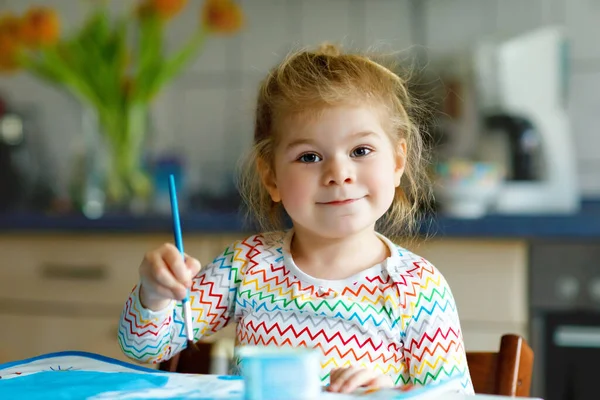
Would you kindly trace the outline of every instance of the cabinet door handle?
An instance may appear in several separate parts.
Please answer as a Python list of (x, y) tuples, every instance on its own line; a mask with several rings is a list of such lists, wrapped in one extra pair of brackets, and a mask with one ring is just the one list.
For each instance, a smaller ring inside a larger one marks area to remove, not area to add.
[(600, 328), (593, 326), (562, 325), (564, 326), (558, 326), (554, 332), (554, 344), (558, 347), (594, 348), (600, 348)]
[(49, 264), (44, 264), (39, 267), (39, 272), (43, 279), (62, 280), (93, 281), (102, 281), (108, 279), (108, 269), (106, 265), (64, 265), (47, 263)]

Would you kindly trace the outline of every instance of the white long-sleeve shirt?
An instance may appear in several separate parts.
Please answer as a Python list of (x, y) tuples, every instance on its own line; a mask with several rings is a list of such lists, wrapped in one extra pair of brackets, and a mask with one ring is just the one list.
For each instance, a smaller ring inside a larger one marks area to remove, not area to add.
[[(390, 249), (391, 256), (381, 263), (345, 280), (326, 280), (314, 278), (302, 272), (295, 264), (289, 250), (293, 231), (254, 235), (234, 243), (194, 278), (190, 293), (195, 340), (206, 337), (232, 322), (236, 324), (236, 345), (271, 345), (316, 348), (322, 351), (321, 380), (327, 382), (331, 368), (357, 366), (371, 369), (390, 376), (397, 385), (411, 384), (422, 385), (459, 378), (466, 393), (473, 393), (456, 305), (450, 289), (442, 274), (426, 260), (380, 236)], [(135, 360), (156, 363), (168, 359), (186, 346), (181, 305), (174, 302), (166, 309), (154, 312), (144, 308), (139, 300), (137, 285), (129, 296), (122, 314), (119, 332), (119, 341), (124, 353)]]

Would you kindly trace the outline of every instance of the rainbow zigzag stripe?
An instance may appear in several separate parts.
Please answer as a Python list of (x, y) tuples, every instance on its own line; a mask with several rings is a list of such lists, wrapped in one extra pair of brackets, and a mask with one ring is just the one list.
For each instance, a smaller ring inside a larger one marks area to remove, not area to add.
[[(391, 376), (398, 385), (410, 383), (421, 385), (457, 378), (461, 379), (466, 393), (473, 393), (457, 311), (451, 291), (441, 273), (426, 260), (385, 240), (393, 250), (392, 256), (383, 263), (347, 280), (333, 284), (305, 276), (294, 264), (286, 249), (286, 232), (279, 232), (252, 236), (231, 245), (194, 279), (190, 296), (193, 312), (195, 338), (200, 339), (217, 331), (233, 320), (237, 325), (237, 343), (317, 348), (323, 352), (321, 379), (327, 382), (331, 368), (354, 366), (370, 368)], [(135, 360), (155, 363), (167, 359), (185, 347), (186, 340), (180, 306), (173, 305), (164, 310), (153, 312), (140, 306), (137, 285), (127, 300), (121, 318), (119, 341), (124, 353)]]

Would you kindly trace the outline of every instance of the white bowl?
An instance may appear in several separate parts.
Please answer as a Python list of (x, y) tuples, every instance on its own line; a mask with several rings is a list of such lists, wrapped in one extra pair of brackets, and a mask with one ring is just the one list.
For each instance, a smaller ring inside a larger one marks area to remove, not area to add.
[(486, 184), (482, 185), (472, 184), (468, 185), (458, 184), (449, 184), (445, 186), (441, 182), (435, 190), (436, 200), (438, 200), (442, 211), (445, 215), (461, 218), (480, 218), (489, 213), (500, 190), (501, 186), (500, 182), (493, 184)]

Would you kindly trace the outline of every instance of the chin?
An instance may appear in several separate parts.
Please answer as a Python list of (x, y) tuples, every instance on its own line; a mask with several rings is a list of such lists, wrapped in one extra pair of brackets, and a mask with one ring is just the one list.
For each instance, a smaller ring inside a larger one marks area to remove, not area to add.
[(369, 229), (374, 229), (375, 221), (357, 221), (355, 222), (342, 222), (338, 223), (326, 224), (320, 223), (318, 227), (313, 231), (318, 232), (319, 236), (325, 237), (331, 239), (338, 239), (354, 235), (362, 232)]

